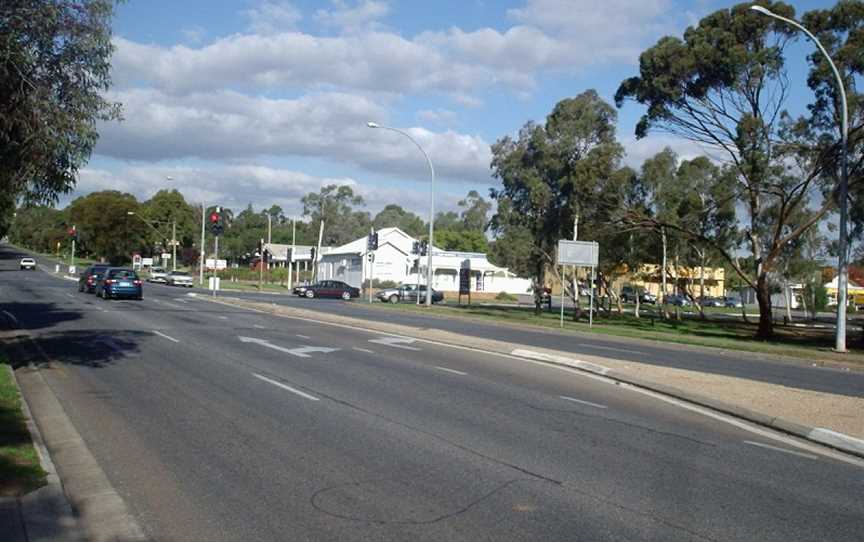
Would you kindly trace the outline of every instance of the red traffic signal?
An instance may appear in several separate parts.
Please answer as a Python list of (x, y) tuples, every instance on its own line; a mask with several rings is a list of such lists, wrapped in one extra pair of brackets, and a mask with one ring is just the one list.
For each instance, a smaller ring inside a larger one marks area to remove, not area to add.
[(219, 222), (220, 217), (218, 213), (214, 212), (210, 214), (210, 222), (214, 224)]

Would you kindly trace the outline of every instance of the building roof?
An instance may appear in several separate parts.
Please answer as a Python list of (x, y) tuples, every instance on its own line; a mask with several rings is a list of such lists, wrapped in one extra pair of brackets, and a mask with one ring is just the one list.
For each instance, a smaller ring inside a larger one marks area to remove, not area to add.
[[(271, 256), (274, 261), (287, 261), (293, 245), (288, 244), (265, 243), (264, 248)], [(294, 245), (294, 261), (301, 260), (307, 260), (311, 259), (311, 249), (314, 247), (307, 245)], [(330, 252), (333, 247), (322, 247), (321, 254), (326, 254)]]

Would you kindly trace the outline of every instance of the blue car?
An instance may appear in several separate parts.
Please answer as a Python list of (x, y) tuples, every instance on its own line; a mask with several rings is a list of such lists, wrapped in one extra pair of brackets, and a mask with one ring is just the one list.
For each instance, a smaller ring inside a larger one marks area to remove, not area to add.
[(143, 291), (142, 282), (135, 271), (127, 268), (108, 268), (98, 280), (95, 290), (97, 296), (104, 299), (119, 298), (128, 298), (141, 300), (143, 297)]

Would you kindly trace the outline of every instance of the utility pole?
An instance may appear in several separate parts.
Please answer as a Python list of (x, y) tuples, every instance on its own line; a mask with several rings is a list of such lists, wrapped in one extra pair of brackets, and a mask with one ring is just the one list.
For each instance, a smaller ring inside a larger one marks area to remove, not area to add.
[(172, 270), (176, 271), (177, 252), (176, 251), (177, 242), (176, 237), (176, 218), (172, 222)]
[(315, 261), (311, 262), (313, 266), (313, 282), (314, 282), (319, 280), (318, 273), (318, 269), (317, 260), (320, 258), (322, 242), (323, 238), (324, 220), (322, 219), (319, 226), (319, 232), (317, 248), (316, 254)]
[(203, 288), (203, 284), (205, 260), (205, 234), (206, 212), (206, 206), (202, 201), (202, 210), (201, 233), (200, 253), (199, 268), (199, 286)]
[(267, 241), (268, 245), (273, 242), (272, 241), (272, 217), (270, 213), (268, 212), (267, 216), (268, 220), (268, 230)]
[(77, 230), (75, 225), (73, 225), (72, 230), (73, 234), (72, 235), (71, 249), (70, 260), (70, 265), (69, 270), (70, 274), (75, 272), (74, 271), (75, 252), (76, 244)]
[(296, 219), (292, 217), (292, 243), (290, 255), (287, 262), (288, 268), (288, 288), (289, 294), (292, 290), (293, 282), (293, 275), (294, 259), (296, 247), (295, 248), (296, 234)]
[(371, 240), (374, 233), (374, 228), (370, 226), (370, 235), (369, 240), (367, 243), (367, 258), (369, 262), (369, 271), (368, 294), (369, 303), (371, 304), (373, 301), (373, 292), (372, 294), (374, 271), (374, 256), (375, 258), (374, 250), (371, 249)]
[(263, 283), (264, 256), (264, 240), (261, 238), (260, 243), (261, 248), (259, 256), (259, 291), (262, 291)]

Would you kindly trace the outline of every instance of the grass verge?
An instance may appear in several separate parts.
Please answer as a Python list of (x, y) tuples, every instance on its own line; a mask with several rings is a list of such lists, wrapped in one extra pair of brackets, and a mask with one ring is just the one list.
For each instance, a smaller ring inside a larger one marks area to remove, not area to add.
[[(614, 336), (650, 340), (799, 358), (815, 361), (845, 362), (864, 365), (864, 352), (860, 327), (855, 331), (855, 326), (849, 326), (849, 353), (839, 354), (831, 351), (834, 338), (832, 329), (775, 325), (775, 340), (765, 341), (755, 339), (756, 322), (704, 320), (697, 318), (689, 318), (665, 320), (643, 316), (637, 320), (630, 314), (619, 315), (613, 311), (613, 315), (597, 317), (591, 329), (585, 320), (577, 322), (572, 321), (572, 312), (565, 313), (564, 331), (589, 332)], [(554, 329), (559, 329), (559, 312), (544, 312), (539, 316), (535, 316), (532, 307), (512, 306), (467, 306), (439, 305), (429, 309), (411, 304), (378, 304), (371, 305), (384, 310), (417, 311), (435, 315)]]
[[(260, 289), (258, 283), (246, 282), (233, 282), (223, 279), (220, 282), (220, 289), (227, 290), (258, 291), (262, 291), (284, 293), (290, 293), (290, 290), (285, 286), (273, 283), (264, 283)], [(205, 278), (205, 287), (206, 285), (206, 276)]]
[(41, 467), (39, 459), (29, 433), (21, 406), (21, 397), (4, 360), (0, 360), (0, 497), (14, 497), (24, 495), (45, 484), (45, 473)]

